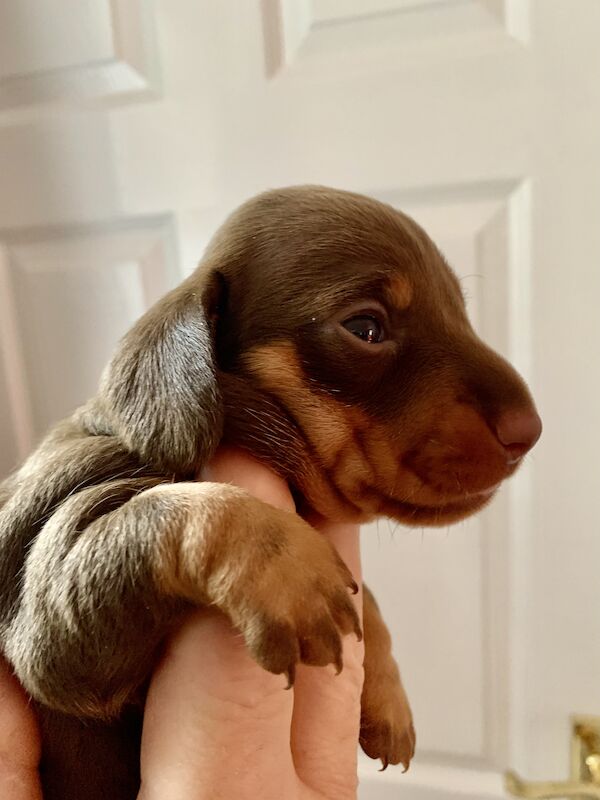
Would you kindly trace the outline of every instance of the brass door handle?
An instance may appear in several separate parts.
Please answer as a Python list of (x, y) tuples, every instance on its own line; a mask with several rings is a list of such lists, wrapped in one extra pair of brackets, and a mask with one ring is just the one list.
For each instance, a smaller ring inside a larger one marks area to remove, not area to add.
[(564, 782), (525, 782), (511, 770), (505, 774), (505, 784), (507, 791), (515, 796), (532, 800), (542, 800), (546, 798), (594, 798), (600, 800), (600, 718), (580, 717), (573, 719), (571, 746), (571, 780)]

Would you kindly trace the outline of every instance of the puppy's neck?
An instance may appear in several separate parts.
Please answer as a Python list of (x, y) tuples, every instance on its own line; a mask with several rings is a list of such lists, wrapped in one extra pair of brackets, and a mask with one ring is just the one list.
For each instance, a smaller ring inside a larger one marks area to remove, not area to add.
[(288, 482), (296, 503), (298, 513), (310, 522), (326, 519), (332, 521), (349, 521), (348, 509), (329, 480), (300, 425), (273, 395), (252, 385), (245, 379), (230, 373), (220, 373), (218, 379), (225, 412), (225, 421), (222, 443), (243, 448), (265, 463)]

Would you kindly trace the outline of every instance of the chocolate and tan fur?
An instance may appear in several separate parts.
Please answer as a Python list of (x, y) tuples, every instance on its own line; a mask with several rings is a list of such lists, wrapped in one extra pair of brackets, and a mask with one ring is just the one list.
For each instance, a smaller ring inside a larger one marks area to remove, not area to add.
[[(267, 669), (293, 679), (297, 663), (341, 666), (341, 635), (361, 631), (349, 593), (355, 584), (343, 562), (308, 522), (320, 519), (365, 521), (384, 514), (407, 524), (448, 524), (481, 508), (539, 435), (539, 422), (526, 387), (514, 370), (477, 338), (468, 321), (459, 284), (430, 239), (410, 218), (372, 199), (319, 187), (300, 187), (264, 193), (235, 212), (215, 236), (198, 270), (140, 319), (121, 344), (104, 375), (98, 395), (54, 429), (21, 469), (0, 486), (0, 647), (40, 709), (44, 739), (43, 776), (47, 800), (135, 798), (141, 710), (145, 689), (165, 637), (193, 607), (212, 605), (226, 613), (242, 633), (253, 656)], [(372, 595), (366, 590), (364, 616), (366, 650), (361, 743), (367, 754), (386, 763), (409, 763), (415, 745), (411, 715), (391, 651), (389, 637)], [(271, 507), (235, 487), (194, 480), (221, 441), (246, 448), (288, 480), (297, 504), (297, 516)]]

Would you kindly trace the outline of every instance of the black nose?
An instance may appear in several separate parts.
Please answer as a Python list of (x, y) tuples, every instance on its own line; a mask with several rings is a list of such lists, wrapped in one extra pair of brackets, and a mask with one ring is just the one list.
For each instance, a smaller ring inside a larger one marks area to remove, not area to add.
[(542, 431), (542, 422), (534, 408), (513, 408), (502, 413), (496, 424), (496, 434), (499, 440), (508, 452), (511, 460), (516, 461), (531, 449), (539, 439)]

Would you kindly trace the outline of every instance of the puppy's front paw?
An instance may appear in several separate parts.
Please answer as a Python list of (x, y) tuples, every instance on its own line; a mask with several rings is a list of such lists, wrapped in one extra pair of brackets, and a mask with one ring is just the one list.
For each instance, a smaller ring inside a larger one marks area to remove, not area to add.
[(364, 752), (373, 759), (380, 759), (384, 769), (390, 764), (402, 764), (406, 772), (414, 755), (416, 740), (411, 711), (403, 690), (399, 687), (399, 691), (391, 692), (384, 698), (379, 698), (380, 702), (370, 707), (363, 702), (361, 717), (360, 744)]
[(234, 624), (241, 630), (251, 654), (269, 672), (287, 675), (289, 687), (294, 683), (296, 664), (301, 663), (318, 666), (334, 664), (338, 672), (342, 669), (342, 636), (354, 632), (358, 638), (363, 638), (359, 618), (349, 590), (356, 592), (358, 588), (349, 570), (330, 543), (298, 517), (286, 513), (283, 527), (272, 531), (273, 540), (269, 558), (262, 560), (261, 568), (251, 570), (239, 580), (229, 598), (227, 610)]

